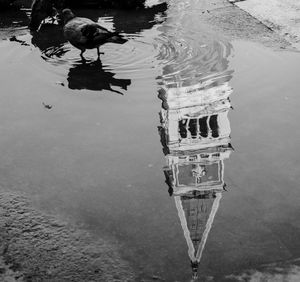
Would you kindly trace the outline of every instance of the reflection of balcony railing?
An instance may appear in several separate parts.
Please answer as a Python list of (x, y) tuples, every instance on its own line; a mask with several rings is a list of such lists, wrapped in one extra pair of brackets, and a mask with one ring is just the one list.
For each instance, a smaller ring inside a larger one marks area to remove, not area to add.
[(212, 116), (207, 116), (199, 118), (186, 118), (182, 120), (179, 121), (179, 130), (180, 136), (182, 139), (187, 138), (201, 138), (210, 138), (208, 137), (218, 138), (219, 134), (218, 130), (219, 128), (217, 119), (217, 115), (210, 115)]
[(169, 148), (170, 151), (174, 151), (178, 150), (182, 151), (191, 150), (197, 150), (203, 148), (226, 145), (230, 142), (230, 130), (231, 132), (229, 121), (227, 116), (230, 108), (230, 103), (228, 99), (219, 103), (215, 103), (216, 108), (211, 105), (207, 106), (206, 108), (202, 106), (198, 106), (174, 110), (166, 110), (162, 109), (161, 114), (162, 125), (164, 129), (166, 144)]

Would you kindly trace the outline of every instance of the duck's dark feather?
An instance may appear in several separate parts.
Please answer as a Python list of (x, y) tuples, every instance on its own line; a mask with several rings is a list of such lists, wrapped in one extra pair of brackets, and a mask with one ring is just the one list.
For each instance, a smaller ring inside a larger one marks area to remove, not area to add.
[(86, 49), (90, 49), (95, 48), (107, 42), (111, 41), (112, 37), (113, 38), (119, 35), (117, 33), (111, 32), (106, 29), (98, 24), (89, 19), (85, 18), (75, 17), (67, 22), (64, 27), (64, 33), (67, 40), (73, 45), (78, 48), (83, 50)]

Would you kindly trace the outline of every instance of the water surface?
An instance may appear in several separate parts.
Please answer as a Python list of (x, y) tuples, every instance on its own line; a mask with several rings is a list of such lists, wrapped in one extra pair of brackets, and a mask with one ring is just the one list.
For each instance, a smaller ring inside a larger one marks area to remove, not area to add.
[[(16, 38), (0, 41), (1, 104), (0, 121), (0, 184), (10, 190), (21, 191), (33, 199), (38, 206), (52, 213), (59, 215), (98, 236), (108, 238), (121, 244), (123, 256), (131, 262), (138, 274), (138, 281), (191, 281), (192, 269), (198, 270), (199, 281), (236, 281), (248, 270), (259, 271), (265, 275), (275, 270), (264, 266), (274, 263), (284, 263), (287, 270), (296, 264), (300, 250), (298, 239), (300, 235), (298, 178), (299, 172), (299, 155), (297, 147), (299, 138), (299, 53), (274, 51), (253, 43), (229, 40), (211, 30), (209, 26), (196, 24), (198, 17), (204, 8), (199, 1), (172, 1), (167, 11), (154, 11), (148, 14), (128, 14), (114, 11), (78, 10), (78, 14), (89, 17), (123, 33), (129, 40), (124, 45), (107, 44), (102, 47), (101, 61), (96, 61), (96, 50), (87, 51), (87, 63), (81, 62), (79, 52), (64, 40), (60, 26), (46, 24), (36, 33), (30, 34), (26, 27), (26, 17), (15, 21), (11, 16), (1, 26), (1, 38), (12, 38), (12, 30), (19, 29)], [(53, 106), (48, 110), (42, 103)]]

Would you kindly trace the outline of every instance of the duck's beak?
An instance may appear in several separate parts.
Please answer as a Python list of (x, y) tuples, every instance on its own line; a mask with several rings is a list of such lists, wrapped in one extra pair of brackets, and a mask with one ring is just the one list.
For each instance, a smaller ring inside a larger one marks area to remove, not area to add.
[(61, 10), (57, 10), (57, 14), (56, 17), (58, 24), (64, 24), (64, 18)]

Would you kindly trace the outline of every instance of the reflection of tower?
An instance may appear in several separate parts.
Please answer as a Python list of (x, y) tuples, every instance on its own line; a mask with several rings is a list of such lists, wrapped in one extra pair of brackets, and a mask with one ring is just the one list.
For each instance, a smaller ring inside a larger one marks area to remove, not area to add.
[(231, 107), (229, 97), (232, 92), (229, 82), (231, 78), (232, 72), (229, 68), (228, 58), (232, 49), (231, 44), (210, 30), (206, 23), (199, 21), (199, 11), (206, 11), (211, 1), (185, 1), (175, 0), (170, 2), (167, 12), (167, 19), (160, 29), (162, 33), (158, 40), (160, 53), (158, 57), (166, 63), (159, 81), (160, 88), (158, 96), (162, 101), (162, 108), (160, 114), (160, 124), (159, 131), (166, 160), (164, 171), (169, 194), (174, 196), (176, 206), (188, 248), (194, 278), (196, 278), (202, 254), (225, 188), (224, 177), (224, 160), (228, 158), (232, 150), (230, 143), (230, 123), (228, 119), (228, 113)]
[(201, 85), (171, 89), (161, 88), (159, 95), (163, 102), (163, 107), (160, 114), (161, 120), (160, 134), (166, 156), (166, 164), (164, 171), (170, 195), (174, 195), (176, 206), (187, 244), (194, 278), (197, 277), (198, 266), (216, 213), (225, 187), (224, 178), (224, 160), (228, 158), (232, 149), (230, 143), (230, 124), (227, 116), (230, 106), (229, 96), (232, 91), (227, 82), (225, 84), (206, 89)]
[(166, 157), (166, 164), (164, 171), (170, 195), (174, 195), (175, 202), (181, 224), (188, 247), (188, 252), (191, 262), (194, 278), (196, 278), (201, 257), (219, 205), (222, 193), (225, 189), (224, 176), (224, 160), (228, 158), (232, 150), (230, 143), (230, 124), (228, 118), (228, 113), (231, 107), (229, 97), (232, 91), (226, 79), (219, 83), (208, 81), (189, 86), (170, 88), (164, 85), (159, 92), (159, 98), (163, 101), (160, 116), (161, 123), (160, 130), (161, 139)]

